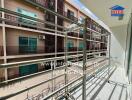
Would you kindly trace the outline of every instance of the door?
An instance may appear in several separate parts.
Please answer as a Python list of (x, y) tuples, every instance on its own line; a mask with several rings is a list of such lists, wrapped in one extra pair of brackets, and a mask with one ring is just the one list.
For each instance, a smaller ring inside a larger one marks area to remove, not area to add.
[(38, 65), (36, 64), (31, 64), (33, 65), (29, 65), (21, 66), (19, 68), (19, 75), (22, 76), (23, 76), (35, 73), (38, 71)]

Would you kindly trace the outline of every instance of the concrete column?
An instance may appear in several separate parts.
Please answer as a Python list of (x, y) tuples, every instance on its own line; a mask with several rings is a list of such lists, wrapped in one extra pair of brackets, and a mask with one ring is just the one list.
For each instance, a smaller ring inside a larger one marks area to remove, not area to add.
[(86, 51), (86, 39), (87, 25), (87, 17), (85, 20), (84, 32), (83, 35), (83, 42), (84, 46), (83, 51), (83, 81), (82, 94), (82, 100), (86, 100), (86, 56), (87, 58)]
[[(4, 63), (7, 63), (7, 58), (6, 55), (7, 57), (6, 50), (6, 36), (5, 27), (5, 23), (6, 22), (2, 21), (3, 26), (2, 27), (3, 40), (3, 44), (4, 58)], [(7, 72), (7, 68), (5, 68), (5, 80), (9, 79), (8, 78)], [(1, 0), (1, 7), (4, 8), (5, 8), (5, 5), (4, 2), (5, 4), (4, 0)], [(5, 18), (5, 14), (6, 13), (2, 12), (2, 18)]]

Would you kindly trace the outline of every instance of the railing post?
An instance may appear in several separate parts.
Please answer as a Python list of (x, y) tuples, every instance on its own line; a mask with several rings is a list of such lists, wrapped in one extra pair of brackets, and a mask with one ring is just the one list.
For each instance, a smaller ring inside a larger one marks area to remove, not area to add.
[[(67, 85), (67, 65), (68, 67), (67, 62), (67, 32), (65, 32), (65, 75), (64, 82), (65, 80), (65, 85)], [(67, 98), (66, 95), (67, 97), (68, 88), (67, 86), (65, 89), (65, 94), (66, 100), (67, 100)]]
[(83, 82), (82, 95), (82, 100), (86, 100), (86, 56), (87, 58), (86, 51), (86, 41), (87, 27), (87, 17), (85, 20), (84, 30), (83, 37), (83, 45), (84, 43), (83, 52)]
[(109, 36), (109, 42), (108, 53), (109, 51), (108, 57), (109, 61), (108, 64), (109, 62), (108, 67), (108, 82), (109, 82), (110, 70), (111, 61), (110, 52), (111, 40), (111, 34), (107, 35)]

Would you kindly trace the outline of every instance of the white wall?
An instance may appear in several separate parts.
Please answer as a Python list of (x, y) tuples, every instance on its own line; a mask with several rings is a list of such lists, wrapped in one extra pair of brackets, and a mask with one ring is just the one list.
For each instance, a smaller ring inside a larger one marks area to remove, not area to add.
[(114, 57), (120, 65), (120, 67), (124, 67), (125, 61), (125, 56), (126, 44), (127, 30), (127, 25), (120, 25), (122, 26), (111, 27), (111, 29), (113, 32), (112, 36), (111, 37), (111, 57)]

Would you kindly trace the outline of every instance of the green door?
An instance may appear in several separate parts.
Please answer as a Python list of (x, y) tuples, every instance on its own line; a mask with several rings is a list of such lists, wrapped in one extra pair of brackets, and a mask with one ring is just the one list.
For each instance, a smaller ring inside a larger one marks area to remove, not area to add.
[(38, 65), (36, 64), (31, 64), (33, 65), (20, 66), (19, 69), (19, 75), (22, 76), (23, 76), (35, 73), (38, 71)]

